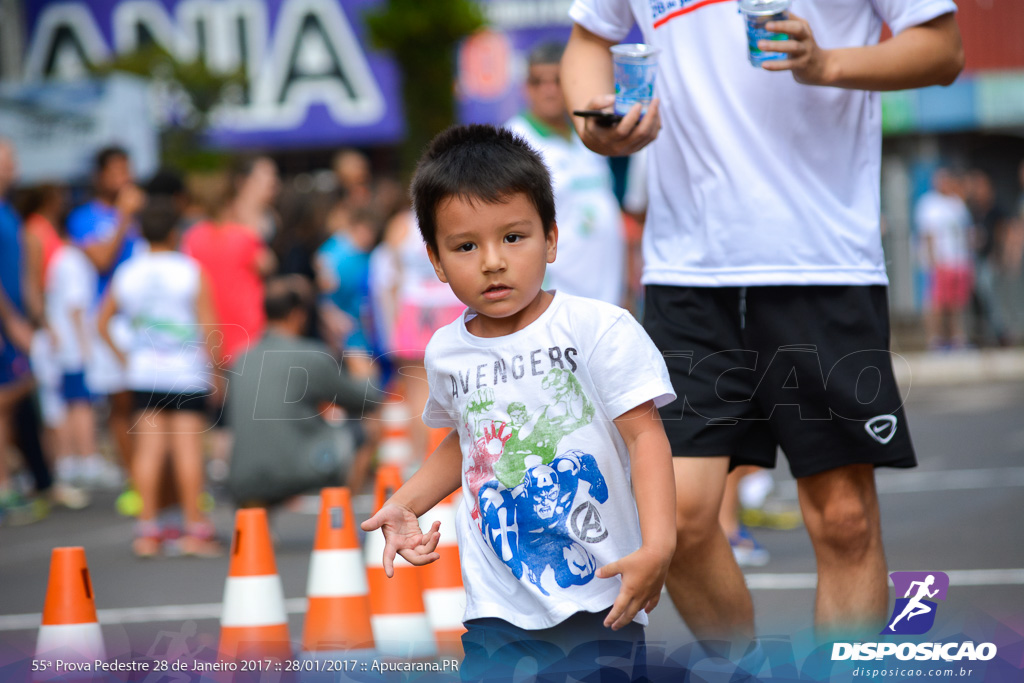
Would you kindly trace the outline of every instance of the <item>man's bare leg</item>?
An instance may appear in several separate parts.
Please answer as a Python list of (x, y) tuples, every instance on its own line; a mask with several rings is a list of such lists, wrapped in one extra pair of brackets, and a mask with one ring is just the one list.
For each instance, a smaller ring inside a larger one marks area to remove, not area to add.
[(724, 456), (708, 458), (673, 458), (677, 493), (677, 545), (666, 582), (670, 597), (689, 628), (699, 640), (749, 641), (753, 636), (754, 629), (752, 600), (741, 571), (736, 563), (729, 543), (719, 523), (719, 514), (730, 459)]
[(846, 466), (797, 480), (800, 504), (817, 559), (818, 583), (815, 605), (815, 624), (820, 635), (827, 635), (831, 631), (869, 629), (877, 633), (884, 624), (887, 615), (888, 583), (873, 465), (861, 464)]

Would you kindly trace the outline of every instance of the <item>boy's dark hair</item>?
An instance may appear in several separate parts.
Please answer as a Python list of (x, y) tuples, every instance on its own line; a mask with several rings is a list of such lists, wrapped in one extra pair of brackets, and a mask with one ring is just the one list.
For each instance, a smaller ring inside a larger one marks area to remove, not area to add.
[(555, 206), (550, 174), (539, 154), (521, 138), (508, 130), (488, 125), (452, 126), (435, 137), (420, 160), (411, 188), (415, 212), (423, 240), (437, 254), (437, 210), (443, 201), (456, 197), (470, 202), (479, 201), (490, 204), (507, 202), (514, 194), (525, 193), (539, 214), (546, 236), (555, 225)]
[(96, 153), (94, 160), (94, 168), (96, 172), (101, 172), (105, 170), (110, 162), (119, 158), (127, 159), (129, 155), (125, 148), (117, 145), (112, 145), (103, 148)]
[(173, 233), (178, 226), (181, 217), (176, 203), (173, 198), (166, 196), (155, 196), (150, 198), (139, 214), (138, 219), (142, 235), (150, 244), (166, 244), (170, 239)]
[(264, 295), (264, 309), (268, 321), (278, 321), (285, 320), (294, 310), (303, 310), (308, 313), (312, 304), (312, 288), (306, 279), (299, 275), (288, 275), (274, 278), (267, 282)]

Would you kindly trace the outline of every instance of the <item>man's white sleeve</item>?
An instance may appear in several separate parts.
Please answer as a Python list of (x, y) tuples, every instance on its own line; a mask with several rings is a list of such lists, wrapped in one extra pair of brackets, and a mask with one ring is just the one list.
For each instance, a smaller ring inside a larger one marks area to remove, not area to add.
[(625, 37), (634, 24), (634, 18), (628, 2), (624, 0), (575, 0), (569, 11), (570, 16), (574, 22), (593, 33), (608, 40), (619, 41)]

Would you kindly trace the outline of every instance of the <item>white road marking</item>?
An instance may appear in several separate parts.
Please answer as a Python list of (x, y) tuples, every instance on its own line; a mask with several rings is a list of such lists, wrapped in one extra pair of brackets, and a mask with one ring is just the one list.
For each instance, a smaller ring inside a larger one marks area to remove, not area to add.
[[(980, 570), (953, 570), (944, 572), (948, 575), (951, 587), (1001, 585), (1024, 585), (1024, 569), (984, 569)], [(814, 573), (793, 573), (787, 574), (751, 573), (746, 575), (747, 586), (752, 590), (794, 590), (815, 589), (818, 576)]]
[[(106, 625), (183, 621), (188, 620), (219, 619), (222, 611), (222, 603), (204, 603), (187, 605), (167, 605), (132, 608), (97, 609), (99, 624)], [(949, 576), (951, 587), (978, 586), (1024, 585), (1024, 568), (1002, 569), (952, 570), (944, 572)], [(774, 574), (770, 573), (751, 573), (746, 575), (747, 584), (751, 590), (810, 590), (816, 588), (817, 576), (813, 573)], [(37, 629), (41, 622), (41, 613), (29, 614), (0, 615), (0, 631), (21, 631)], [(285, 610), (287, 614), (304, 614), (307, 607), (307, 600), (303, 598), (285, 599)]]
[[(97, 610), (98, 621), (102, 625), (183, 621), (187, 620), (220, 619), (222, 612), (222, 603), (203, 603), (184, 605), (166, 605), (146, 607), (102, 609)], [(0, 615), (0, 631), (12, 631), (36, 629), (41, 625), (41, 613), (31, 614)], [(307, 610), (307, 598), (295, 598), (284, 600), (286, 614), (303, 614)]]
[[(894, 494), (982, 489), (1024, 486), (1024, 467), (1008, 467), (1002, 468), (953, 470), (937, 471), (919, 471), (897, 472), (889, 470), (880, 471), (876, 477), (877, 490), (881, 494)], [(792, 501), (796, 499), (796, 481), (785, 481), (778, 484), (778, 497)]]

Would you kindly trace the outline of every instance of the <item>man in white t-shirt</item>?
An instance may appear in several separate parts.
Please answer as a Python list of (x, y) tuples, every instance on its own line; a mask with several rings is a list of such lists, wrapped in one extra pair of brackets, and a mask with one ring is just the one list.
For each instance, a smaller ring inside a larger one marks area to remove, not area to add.
[[(785, 451), (797, 480), (804, 517), (815, 550), (819, 573), (814, 619), (820, 628), (882, 625), (887, 603), (887, 579), (873, 471), (879, 465), (910, 467), (916, 462), (888, 356), (887, 282), (879, 229), (881, 110), (878, 91), (952, 83), (964, 60), (952, 0), (792, 0), (790, 19), (766, 26), (790, 37), (759, 46), (789, 56), (754, 68), (748, 61), (744, 18), (733, 1), (576, 0), (569, 12), (575, 23), (561, 68), (568, 109), (610, 109), (614, 99), (610, 47), (625, 38), (635, 19), (648, 43), (660, 49), (655, 100), (642, 118), (638, 104), (614, 127), (603, 128), (593, 119), (574, 121), (583, 142), (605, 155), (626, 155), (650, 144), (649, 203), (644, 239), (645, 328), (665, 354), (678, 399), (661, 411), (673, 447), (680, 529), (667, 589), (690, 628), (700, 638), (749, 637), (753, 632), (753, 603), (716, 517), (729, 464), (774, 465), (777, 444)], [(877, 43), (883, 23), (892, 30), (893, 38)]]
[(520, 135), (541, 154), (552, 175), (559, 232), (560, 258), (548, 268), (545, 288), (597, 299), (617, 305), (623, 304), (625, 259), (623, 218), (613, 190), (612, 174), (607, 159), (588, 149), (579, 138), (566, 113), (559, 76), (563, 45), (546, 42), (536, 47), (529, 55), (526, 89), (528, 109), (509, 120), (504, 126)]
[(962, 348), (966, 345), (964, 312), (970, 298), (972, 279), (969, 233), (972, 221), (967, 205), (958, 192), (958, 180), (948, 169), (940, 168), (932, 175), (932, 189), (920, 198), (915, 209), (915, 220), (921, 241), (923, 256), (930, 279), (925, 318), (930, 348), (939, 348), (945, 345)]

